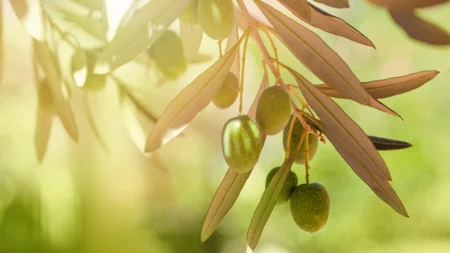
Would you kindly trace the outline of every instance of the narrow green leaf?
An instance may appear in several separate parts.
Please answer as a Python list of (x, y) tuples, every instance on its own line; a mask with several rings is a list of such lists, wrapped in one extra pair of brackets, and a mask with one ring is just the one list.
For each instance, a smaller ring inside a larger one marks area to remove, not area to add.
[[(225, 176), (217, 190), (211, 202), (210, 206), (206, 215), (201, 234), (201, 242), (205, 241), (216, 231), (222, 220), (233, 206), (245, 184), (250, 175), (253, 170), (246, 173), (236, 173), (233, 169), (229, 168)], [(268, 86), (268, 75), (266, 71), (265, 73), (258, 92), (248, 113), (251, 118), (255, 119), (256, 107), (262, 93)], [(261, 142), (264, 144), (266, 136), (264, 134)]]
[(306, 20), (311, 20), (311, 11), (307, 0), (278, 0), (281, 4), (285, 6), (289, 9), (300, 18)]
[(376, 150), (372, 142), (359, 126), (348, 116), (342, 110), (335, 102), (295, 71), (291, 70), (292, 75), (295, 77), (304, 96), (308, 103), (317, 114), (325, 126), (324, 133), (340, 154), (358, 176), (384, 201), (400, 214), (407, 216), (407, 213), (401, 201), (389, 183), (390, 175), (386, 165), (384, 161)]
[(317, 35), (303, 26), (286, 16), (269, 5), (260, 1), (255, 1), (265, 16), (278, 32), (281, 37), (283, 42), (298, 59), (321, 80), (352, 99), (364, 105), (370, 105), (370, 97), (361, 85), (361, 84), (345, 62)]
[[(396, 77), (380, 80), (366, 82), (362, 82), (362, 85), (371, 96), (376, 99), (380, 99), (390, 97), (408, 92), (418, 88), (436, 77), (440, 73), (437, 71), (423, 71), (403, 76)], [(324, 84), (317, 85), (317, 87), (324, 93), (329, 96), (339, 98), (347, 98), (345, 96), (328, 85)]]
[(418, 16), (417, 16), (415, 11), (390, 11), (390, 14), (393, 19), (407, 34), (412, 39), (433, 45), (441, 46), (446, 45), (450, 45), (450, 33), (435, 25), (424, 20)]
[(181, 22), (180, 23), (180, 37), (182, 42), (184, 54), (187, 61), (190, 62), (195, 61), (199, 56), (198, 50), (199, 50), (202, 40), (203, 35), (203, 31), (202, 27), (198, 24), (188, 24)]
[(338, 8), (348, 8), (350, 7), (349, 2), (348, 0), (313, 0), (316, 2), (324, 4), (331, 7)]
[(77, 127), (71, 106), (68, 100), (64, 97), (62, 83), (60, 79), (60, 72), (57, 63), (55, 62), (55, 58), (45, 43), (33, 39), (34, 45), (33, 43), (34, 48), (35, 58), (45, 72), (50, 91), (51, 91), (52, 99), (59, 116), (65, 128), (71, 137), (74, 141), (78, 141), (78, 131)]
[(278, 172), (274, 176), (264, 192), (258, 205), (256, 209), (253, 217), (247, 235), (247, 246), (254, 250), (261, 236), (263, 229), (269, 218), (273, 210), (284, 183), (285, 182), (295, 159), (295, 155), (291, 155), (282, 165)]
[(372, 136), (368, 136), (369, 138), (372, 142), (377, 150), (395, 150), (404, 149), (408, 148), (412, 146), (411, 144), (403, 141), (389, 139), (380, 137)]
[(45, 21), (44, 16), (40, 2), (35, 0), (10, 0), (10, 3), (16, 15), (30, 35), (37, 40), (42, 41), (46, 39), (45, 35)]
[(239, 42), (214, 64), (201, 74), (190, 84), (179, 93), (171, 102), (152, 130), (147, 140), (145, 150), (147, 152), (152, 152), (160, 147), (182, 132), (193, 118), (208, 105), (219, 89), (229, 70), (239, 49)]
[(332, 34), (339, 36), (344, 37), (358, 43), (369, 46), (375, 48), (374, 44), (365, 36), (360, 32), (356, 29), (340, 18), (332, 15), (317, 7), (311, 4), (309, 4), (311, 11), (311, 19), (309, 20), (304, 19), (304, 18), (293, 10), (290, 6), (286, 5), (284, 6), (287, 8), (300, 19), (315, 27)]
[(136, 12), (123, 28), (117, 31), (114, 37), (106, 46), (100, 57), (98, 58), (94, 72), (97, 74), (105, 74), (127, 63), (136, 57), (140, 53), (146, 50), (173, 22), (180, 14), (188, 2), (188, 0), (152, 0)]
[(37, 157), (39, 162), (42, 162), (45, 156), (50, 136), (54, 113), (54, 106), (49, 88), (46, 79), (42, 79), (37, 83), (38, 103), (37, 110), (35, 132), (35, 145)]

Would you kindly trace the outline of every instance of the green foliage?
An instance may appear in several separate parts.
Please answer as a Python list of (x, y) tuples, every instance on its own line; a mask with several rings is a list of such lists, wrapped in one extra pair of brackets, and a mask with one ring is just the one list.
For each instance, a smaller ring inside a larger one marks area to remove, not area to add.
[[(358, 103), (351, 106), (369, 107), (402, 118), (399, 114), (379, 100), (412, 91), (436, 77), (438, 71), (423, 71), (392, 78), (363, 82), (354, 74), (351, 66), (315, 32), (304, 26), (303, 23), (368, 47), (375, 47), (374, 43), (344, 20), (324, 11), (308, 1), (278, 1), (301, 22), (290, 18), (273, 4), (255, 0), (256, 7), (269, 23), (262, 23), (244, 0), (216, 0), (154, 0), (147, 2), (134, 1), (118, 22), (118, 27), (108, 20), (114, 13), (106, 7), (113, 1), (69, 1), (63, 4), (59, 1), (10, 1), (11, 7), (32, 40), (38, 101), (36, 114), (35, 145), (38, 160), (43, 163), (52, 131), (53, 117), (57, 117), (72, 140), (77, 143), (84, 132), (78, 111), (71, 107), (81, 98), (84, 104), (88, 125), (106, 152), (107, 145), (97, 125), (95, 111), (87, 99), (93, 91), (106, 94), (106, 84), (113, 84), (123, 100), (130, 101), (136, 111), (133, 115), (140, 128), (149, 131), (143, 152), (154, 152), (181, 134), (196, 116), (212, 103), (220, 109), (230, 108), (239, 97), (239, 110), (224, 124), (221, 139), (223, 157), (229, 168), (212, 201), (205, 220), (200, 240), (205, 241), (212, 235), (235, 202), (260, 158), (266, 137), (283, 132), (284, 159), (281, 166), (271, 171), (266, 177), (266, 188), (256, 209), (248, 230), (247, 245), (252, 251), (256, 246), (275, 205), (286, 203), (291, 196), (291, 211), (296, 224), (310, 233), (319, 231), (327, 222), (330, 204), (327, 190), (318, 183), (309, 184), (310, 164), (317, 152), (319, 140), (326, 144), (328, 139), (349, 166), (376, 195), (401, 215), (408, 216), (406, 209), (391, 184), (391, 173), (378, 150), (396, 150), (411, 147), (407, 142), (367, 135), (363, 130), (331, 97), (351, 100)], [(176, 94), (166, 91), (173, 99), (157, 118), (148, 107), (146, 94), (141, 94), (142, 101), (128, 82), (118, 77), (123, 69), (137, 64), (154, 75), (159, 72), (168, 80), (174, 82), (184, 80), (182, 76), (190, 67), (208, 61), (199, 52), (203, 34), (219, 42), (219, 58)], [(393, 20), (407, 35), (415, 40), (432, 45), (450, 45), (449, 33), (418, 16), (416, 12), (422, 8), (441, 4), (447, 1), (402, 1), (368, 0), (376, 5), (386, 8)], [(247, 48), (250, 37), (254, 40), (262, 56), (263, 79), (248, 114), (242, 112), (247, 103), (244, 85), (255, 85), (253, 81), (244, 84)], [(299, 181), (291, 169), (294, 162), (304, 166), (307, 184), (300, 185), (290, 194)], [(314, 85), (294, 67), (301, 63), (314, 75), (325, 83)], [(298, 61), (288, 66), (283, 58), (279, 57), (277, 39)], [(336, 8), (350, 8), (349, 1), (317, 0), (317, 2)], [(281, 69), (292, 75), (297, 85), (289, 84)], [(156, 68), (150, 68), (141, 60), (150, 57)], [(276, 81), (276, 86), (269, 87), (269, 73)], [(172, 29), (181, 22), (179, 33)], [(222, 47), (222, 40), (227, 40), (226, 51)], [(261, 34), (265, 35), (270, 44), (262, 40)]]

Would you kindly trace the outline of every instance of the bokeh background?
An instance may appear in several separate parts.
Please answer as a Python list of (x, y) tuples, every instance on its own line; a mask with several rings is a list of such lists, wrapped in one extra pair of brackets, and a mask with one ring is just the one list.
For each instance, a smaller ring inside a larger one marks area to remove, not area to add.
[[(54, 124), (46, 157), (42, 163), (38, 163), (34, 146), (37, 94), (32, 65), (31, 40), (13, 13), (8, 1), (3, 1), (3, 29), (4, 65), (0, 96), (0, 253), (35, 252), (105, 253), (244, 252), (246, 231), (264, 189), (265, 177), (269, 170), (281, 164), (284, 156), (280, 135), (268, 138), (260, 160), (236, 203), (215, 234), (206, 243), (200, 244), (200, 233), (204, 217), (214, 193), (227, 169), (220, 150), (220, 133), (224, 122), (238, 113), (237, 105), (222, 111), (211, 105), (196, 117), (184, 133), (150, 156), (141, 152), (152, 123), (141, 120), (139, 126), (130, 107), (119, 107), (117, 88), (109, 83), (103, 91), (89, 94), (95, 120), (106, 143), (106, 152), (99, 144), (86, 121), (86, 114), (80, 99), (75, 96), (72, 102), (80, 131), (80, 142), (74, 144), (58, 120)], [(320, 145), (318, 154), (312, 162), (311, 178), (327, 187), (331, 198), (331, 211), (328, 223), (322, 231), (313, 235), (303, 232), (293, 222), (288, 205), (276, 207), (263, 233), (257, 252), (300, 252), (319, 253), (332, 252), (403, 253), (450, 253), (450, 167), (448, 163), (450, 144), (448, 111), (450, 98), (450, 48), (432, 46), (411, 40), (394, 24), (386, 11), (362, 1), (351, 1), (352, 8), (344, 10), (325, 9), (345, 20), (361, 31), (376, 44), (376, 50), (316, 30), (348, 63), (362, 81), (392, 77), (424, 70), (439, 70), (440, 74), (420, 89), (382, 101), (403, 116), (403, 120), (345, 101), (337, 101), (369, 134), (408, 141), (414, 145), (411, 149), (381, 153), (392, 173), (394, 187), (408, 210), (410, 218), (400, 216), (383, 203), (351, 170), (330, 144)], [(163, 82), (142, 65), (130, 64), (118, 71), (128, 85), (140, 90), (148, 108), (157, 115), (161, 114), (172, 98), (199, 73), (213, 62), (192, 65), (178, 81)], [(249, 108), (262, 77), (261, 57), (255, 44), (251, 42), (247, 63), (244, 111)], [(420, 15), (450, 30), (450, 3), (420, 11)], [(303, 72), (312, 82), (319, 82), (280, 45), (280, 59)], [(200, 51), (217, 59), (217, 44), (205, 37)], [(111, 19), (119, 20), (126, 0), (110, 1)], [(303, 168), (295, 164), (293, 168), (302, 183)]]

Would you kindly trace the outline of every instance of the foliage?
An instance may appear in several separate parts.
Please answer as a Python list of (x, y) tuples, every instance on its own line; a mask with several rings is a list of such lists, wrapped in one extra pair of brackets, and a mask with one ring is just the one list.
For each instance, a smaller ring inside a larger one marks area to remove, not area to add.
[[(110, 27), (105, 23), (107, 12), (103, 2), (69, 1), (65, 4), (55, 1), (9, 0), (16, 14), (32, 37), (39, 99), (36, 129), (36, 153), (40, 160), (44, 159), (54, 116), (60, 119), (70, 137), (77, 143), (80, 134), (71, 104), (72, 93), (81, 92), (85, 99), (93, 92), (103, 89), (106, 83), (114, 82), (122, 97), (128, 99), (147, 120), (155, 123), (142, 150), (146, 152), (153, 152), (182, 133), (187, 126), (221, 91), (230, 73), (239, 78), (239, 117), (247, 117), (255, 124), (261, 124), (258, 118), (271, 119), (274, 113), (266, 109), (267, 115), (257, 115), (261, 96), (269, 89), (269, 71), (275, 79), (274, 86), (288, 94), (292, 117), (299, 119), (288, 124), (288, 117), (281, 121), (274, 132), (253, 131), (243, 134), (236, 129), (236, 140), (223, 145), (228, 161), (243, 153), (236, 147), (243, 143), (246, 149), (253, 148), (251, 165), (255, 164), (267, 136), (284, 129), (287, 134), (286, 156), (280, 168), (270, 181), (255, 212), (248, 231), (247, 243), (251, 251), (255, 248), (286, 180), (299, 152), (304, 156), (306, 181), (309, 185), (309, 138), (319, 138), (324, 144), (328, 139), (355, 173), (372, 189), (374, 193), (401, 215), (408, 216), (405, 207), (390, 184), (391, 178), (388, 168), (378, 150), (394, 150), (411, 147), (409, 143), (368, 135), (345, 113), (331, 97), (353, 100), (361, 105), (370, 107), (395, 116), (402, 117), (379, 100), (408, 92), (421, 86), (435, 77), (438, 71), (424, 71), (404, 76), (361, 83), (344, 60), (315, 33), (302, 24), (306, 23), (329, 33), (340, 36), (369, 47), (376, 47), (367, 37), (343, 20), (328, 13), (308, 1), (278, 0), (279, 4), (253, 1), (266, 20), (257, 19), (244, 0), (218, 2), (213, 0), (154, 0), (142, 4), (137, 0), (129, 7), (111, 38), (107, 38)], [(116, 76), (115, 72), (124, 65), (139, 61), (140, 55), (157, 64), (162, 75), (169, 79), (178, 78), (186, 69), (186, 65), (205, 61), (198, 52), (204, 34), (219, 41), (220, 58), (176, 95), (159, 119), (136, 98), (134, 91)], [(387, 9), (395, 22), (413, 39), (435, 45), (450, 45), (450, 35), (442, 29), (420, 18), (416, 13), (418, 9), (448, 2), (441, 0), (420, 0), (408, 1), (368, 0), (373, 3)], [(218, 189), (207, 212), (200, 240), (206, 241), (217, 228), (238, 197), (252, 170), (230, 167)], [(250, 37), (256, 42), (264, 59), (262, 64), (264, 72), (259, 91), (248, 113), (243, 113), (243, 99), (246, 50)], [(278, 56), (274, 38), (278, 40), (324, 84), (314, 85), (291, 66), (286, 66)], [(62, 29), (58, 18), (82, 29), (97, 46), (93, 47), (86, 46), (68, 29)], [(58, 51), (60, 43), (69, 44), (73, 50), (70, 73), (65, 73)], [(315, 1), (336, 8), (350, 8), (349, 1), (327, 0)], [(100, 132), (91, 116), (89, 122), (99, 142), (104, 143)], [(179, 17), (181, 21), (179, 38), (169, 28)], [(297, 84), (288, 84), (281, 76), (281, 70), (291, 74)], [(282, 5), (295, 16), (295, 20), (278, 11)], [(271, 55), (260, 35), (265, 34), (273, 51)], [(301, 132), (294, 132), (294, 122), (301, 122)], [(299, 139), (296, 146), (290, 146), (292, 135)], [(175, 37), (171, 42), (163, 41), (168, 33)], [(222, 41), (227, 37), (227, 47), (222, 51)], [(271, 109), (270, 100), (264, 99), (265, 107)], [(198, 10), (191, 7), (198, 3)], [(234, 92), (232, 101), (237, 100)], [(89, 116), (91, 110), (86, 106)]]

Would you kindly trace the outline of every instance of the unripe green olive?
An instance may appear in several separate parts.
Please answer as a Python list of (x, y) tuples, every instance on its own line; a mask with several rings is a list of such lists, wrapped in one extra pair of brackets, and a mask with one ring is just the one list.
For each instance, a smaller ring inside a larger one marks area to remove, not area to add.
[(170, 30), (166, 30), (151, 46), (149, 50), (150, 56), (153, 58), (161, 72), (169, 79), (176, 79), (186, 71), (187, 67), (187, 62), (184, 55), (183, 47), (182, 42), (178, 34)]
[(290, 208), (292, 216), (296, 224), (302, 229), (310, 233), (313, 233), (318, 231), (324, 227), (328, 219), (330, 206), (330, 201), (328, 193), (325, 187), (318, 183), (314, 183), (310, 184), (302, 184), (296, 187), (294, 191), (292, 192), (290, 200)]
[(198, 0), (190, 0), (189, 2), (179, 17), (180, 21), (187, 24), (194, 24), (198, 23), (198, 19), (197, 14)]
[(262, 93), (257, 105), (256, 114), (256, 120), (263, 130), (267, 135), (274, 135), (278, 133), (284, 129), (290, 118), (291, 112), (291, 108), (289, 94), (285, 90), (278, 86), (273, 86), (268, 88)]
[(231, 106), (236, 100), (238, 96), (239, 92), (239, 83), (237, 78), (235, 74), (229, 71), (223, 82), (220, 88), (216, 94), (212, 101), (215, 105), (217, 107), (221, 109), (225, 109)]
[[(284, 183), (280, 192), (277, 200), (276, 205), (281, 205), (287, 202), (288, 202), (293, 191), (296, 187), (298, 183), (298, 179), (296, 174), (292, 171), (290, 171)], [(266, 182), (265, 186), (267, 190), (267, 188), (270, 182), (276, 173), (278, 171), (279, 171), (280, 167), (276, 167), (269, 172), (266, 178)]]
[(85, 83), (83, 87), (83, 88), (94, 91), (98, 91), (103, 89), (105, 87), (106, 83), (106, 75), (104, 74), (95, 74), (93, 73), (97, 57), (95, 54), (88, 53), (87, 56), (87, 70), (88, 70)]
[(250, 171), (258, 161), (262, 147), (262, 138), (260, 129), (256, 122), (247, 115), (243, 115), (227, 120), (222, 131), (222, 151), (225, 159), (230, 168), (239, 173), (244, 173)]
[(218, 40), (223, 40), (227, 38), (231, 33), (233, 29), (235, 22), (234, 12), (232, 0), (198, 0), (198, 20), (202, 27), (206, 35), (213, 39)]
[[(290, 141), (290, 151), (294, 151), (298, 144), (301, 138), (302, 134), (304, 130), (302, 125), (300, 121), (299, 121), (297, 117), (293, 116), (295, 120)], [(308, 134), (308, 144), (309, 162), (313, 159), (317, 151), (318, 145), (318, 141), (319, 143), (318, 137), (312, 134)], [(306, 135), (301, 145), (300, 150), (296, 157), (294, 161), (299, 164), (305, 164)], [(288, 135), (292, 117), (291, 117), (283, 132), (283, 145), (285, 150), (286, 150)], [(311, 127), (313, 131), (318, 132), (312, 127)]]

